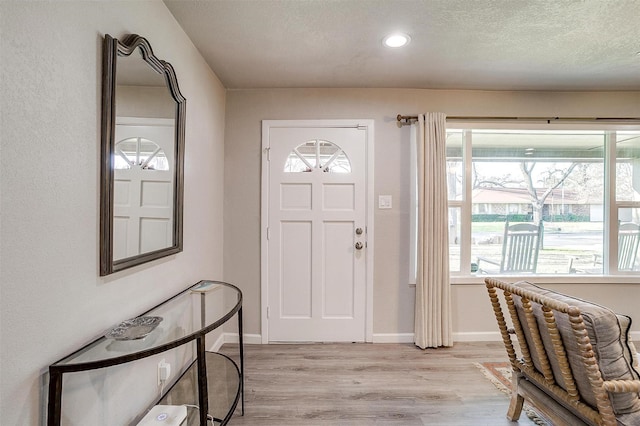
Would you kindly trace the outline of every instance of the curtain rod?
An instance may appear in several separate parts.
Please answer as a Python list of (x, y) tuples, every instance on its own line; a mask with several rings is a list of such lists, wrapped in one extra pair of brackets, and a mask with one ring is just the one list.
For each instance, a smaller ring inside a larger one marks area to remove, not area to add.
[[(496, 116), (446, 116), (447, 120), (464, 121), (546, 121), (547, 123), (565, 121), (576, 121), (609, 122), (640, 122), (640, 117), (574, 117), (518, 117)], [(411, 124), (411, 121), (417, 120), (418, 116), (403, 115), (399, 114), (397, 116), (397, 121), (402, 124)]]

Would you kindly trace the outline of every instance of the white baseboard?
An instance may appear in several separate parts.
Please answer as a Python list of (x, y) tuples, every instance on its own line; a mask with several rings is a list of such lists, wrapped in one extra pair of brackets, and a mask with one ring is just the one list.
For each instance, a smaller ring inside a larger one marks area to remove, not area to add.
[[(261, 334), (248, 334), (244, 333), (243, 336), (243, 344), (262, 344)], [(225, 343), (239, 343), (239, 335), (236, 333), (224, 333), (221, 337), (223, 340), (220, 345), (221, 346)]]
[[(378, 334), (373, 334), (373, 343), (413, 343), (414, 333), (380, 333)], [(216, 351), (225, 343), (238, 343), (238, 333), (223, 333), (212, 346), (212, 351)], [(262, 344), (262, 338), (260, 334), (244, 334), (243, 339), (245, 344)]]
[(414, 333), (374, 333), (372, 343), (414, 343)]
[[(502, 340), (499, 331), (471, 331), (465, 332), (453, 333), (453, 342), (501, 342)], [(374, 333), (372, 343), (413, 343), (413, 333)], [(238, 343), (238, 333), (223, 333), (216, 341), (213, 345), (211, 350), (215, 352), (225, 343)], [(262, 336), (259, 334), (244, 334), (244, 343), (257, 345), (262, 344)], [(632, 342), (640, 342), (640, 331), (632, 331), (630, 335)]]
[[(454, 342), (498, 342), (502, 341), (501, 334), (497, 331), (493, 332), (459, 332), (453, 333)], [(412, 343), (414, 340), (414, 333), (381, 333), (373, 335), (373, 343)], [(630, 337), (633, 342), (640, 342), (640, 332), (632, 331), (630, 333)]]
[[(208, 351), (215, 352), (219, 351), (222, 346), (226, 343), (238, 343), (239, 339), (237, 333), (222, 333), (211, 346)], [(260, 334), (243, 334), (243, 342), (246, 344), (260, 344), (262, 343)]]
[(215, 352), (219, 351), (219, 350), (225, 342), (225, 340), (224, 333), (222, 333), (211, 346), (211, 347), (207, 350), (211, 352)]
[[(497, 342), (502, 340), (499, 331), (494, 332), (458, 332), (453, 334), (454, 342), (495, 341)], [(374, 333), (372, 343), (414, 343), (414, 333)], [(238, 333), (223, 333), (212, 346), (210, 350), (216, 352), (225, 343), (238, 343)], [(262, 344), (262, 339), (260, 334), (244, 334), (243, 339), (245, 344)], [(640, 342), (640, 332), (636, 331), (631, 331), (630, 336), (631, 340), (635, 342)]]
[[(463, 332), (453, 333), (454, 342), (494, 341), (501, 341), (500, 333), (497, 331), (495, 332)], [(414, 333), (380, 333), (373, 335), (373, 343), (414, 343)]]
[(488, 342), (497, 341), (502, 341), (499, 331), (493, 332), (461, 332), (453, 333), (454, 342), (471, 342), (490, 341)]

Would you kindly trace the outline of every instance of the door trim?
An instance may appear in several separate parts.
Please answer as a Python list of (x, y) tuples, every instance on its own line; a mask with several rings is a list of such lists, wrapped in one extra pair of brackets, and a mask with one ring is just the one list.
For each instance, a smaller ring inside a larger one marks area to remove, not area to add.
[(261, 186), (261, 229), (260, 233), (261, 247), (261, 263), (260, 284), (261, 294), (261, 340), (263, 344), (269, 343), (267, 310), (269, 293), (269, 258), (267, 238), (267, 230), (269, 222), (268, 212), (269, 200), (269, 156), (270, 142), (269, 137), (271, 128), (295, 128), (316, 127), (339, 128), (360, 128), (366, 132), (365, 138), (366, 148), (366, 169), (365, 173), (366, 185), (365, 192), (366, 196), (365, 221), (367, 232), (367, 241), (365, 279), (365, 342), (373, 342), (373, 273), (374, 245), (374, 152), (374, 119), (337, 119), (335, 120), (262, 120), (261, 163), (262, 167)]

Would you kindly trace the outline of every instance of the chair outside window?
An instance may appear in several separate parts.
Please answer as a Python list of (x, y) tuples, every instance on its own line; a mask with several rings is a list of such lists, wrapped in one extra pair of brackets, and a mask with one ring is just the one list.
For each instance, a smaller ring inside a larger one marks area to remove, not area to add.
[(638, 249), (640, 241), (640, 225), (633, 223), (625, 223), (620, 225), (618, 237), (618, 271), (633, 271), (636, 263)]
[[(478, 273), (513, 273), (517, 274), (526, 273), (535, 273), (537, 268), (538, 255), (541, 241), (541, 237), (543, 229), (542, 222), (538, 225), (527, 223), (510, 224), (506, 221), (502, 249), (502, 258), (497, 260), (481, 257), (477, 257)], [(482, 263), (487, 263), (494, 266), (494, 268), (488, 269), (482, 267)]]
[[(637, 254), (640, 243), (640, 225), (635, 223), (623, 223), (619, 225), (618, 240), (618, 271), (634, 271), (637, 259)], [(602, 257), (599, 255), (594, 255), (594, 266), (602, 263)]]

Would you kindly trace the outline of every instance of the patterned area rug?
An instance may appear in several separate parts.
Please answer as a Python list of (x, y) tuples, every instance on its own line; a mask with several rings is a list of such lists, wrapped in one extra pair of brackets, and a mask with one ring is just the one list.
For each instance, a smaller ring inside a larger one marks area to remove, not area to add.
[[(512, 385), (511, 380), (511, 374), (512, 370), (510, 364), (506, 362), (487, 362), (483, 363), (473, 363), (483, 374), (489, 380), (501, 391), (510, 397)], [(541, 426), (551, 426), (532, 408), (525, 403), (523, 409), (523, 413), (535, 424)]]

